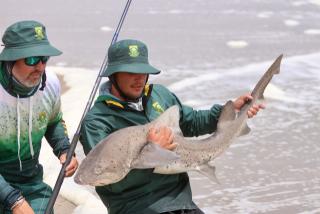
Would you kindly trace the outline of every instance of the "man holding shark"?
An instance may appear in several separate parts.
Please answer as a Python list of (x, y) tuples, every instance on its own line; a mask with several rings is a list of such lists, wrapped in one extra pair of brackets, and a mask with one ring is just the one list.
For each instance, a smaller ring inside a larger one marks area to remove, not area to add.
[[(159, 70), (150, 65), (148, 61), (148, 51), (145, 44), (136, 40), (122, 40), (112, 45), (108, 51), (108, 65), (103, 75), (110, 79), (100, 87), (100, 95), (92, 108), (86, 116), (82, 125), (80, 141), (83, 146), (85, 154), (89, 153), (100, 141), (119, 129), (137, 125), (146, 124), (156, 119), (168, 108), (175, 105), (179, 106), (180, 116), (179, 125), (184, 137), (198, 136), (215, 132), (222, 107), (221, 105), (213, 105), (211, 109), (198, 111), (182, 104), (175, 95), (162, 85), (148, 83), (149, 74), (160, 74)], [(132, 169), (122, 180), (108, 185), (96, 187), (96, 191), (107, 208), (109, 214), (127, 213), (152, 214), (160, 213), (173, 214), (183, 213), (188, 214), (199, 214), (203, 213), (192, 200), (192, 195), (189, 180), (187, 173), (172, 174), (166, 175), (153, 173), (152, 167), (141, 167), (141, 169)], [(151, 128), (147, 135), (147, 140), (169, 150), (173, 150), (178, 146), (173, 141), (174, 137), (171, 129), (164, 126)], [(239, 97), (232, 103), (234, 109), (239, 111), (252, 97), (248, 94)], [(263, 106), (253, 104), (247, 112), (249, 118), (254, 117)], [(150, 156), (150, 162), (157, 162), (157, 155)]]

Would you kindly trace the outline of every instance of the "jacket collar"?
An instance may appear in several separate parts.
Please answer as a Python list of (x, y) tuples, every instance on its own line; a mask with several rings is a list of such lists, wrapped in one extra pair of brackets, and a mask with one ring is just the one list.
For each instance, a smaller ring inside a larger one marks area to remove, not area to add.
[[(128, 104), (130, 103), (123, 101), (111, 94), (111, 82), (109, 81), (107, 81), (100, 86), (99, 95), (96, 101), (97, 102), (105, 102), (108, 106), (117, 108), (126, 109), (131, 109)], [(145, 106), (145, 104), (151, 93), (152, 89), (152, 85), (148, 84), (145, 85), (143, 96), (142, 99), (143, 106)]]

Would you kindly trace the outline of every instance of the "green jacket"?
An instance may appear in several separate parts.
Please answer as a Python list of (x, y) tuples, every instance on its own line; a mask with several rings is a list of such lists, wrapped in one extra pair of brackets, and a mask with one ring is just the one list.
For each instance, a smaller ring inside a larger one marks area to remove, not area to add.
[[(42, 183), (42, 178), (43, 170), (39, 160), (39, 155), (41, 147), (41, 141), (44, 136), (53, 149), (56, 156), (69, 150), (69, 141), (62, 115), (60, 107), (60, 86), (59, 81), (53, 73), (46, 72), (47, 79), (45, 88), (41, 92), (38, 87), (30, 94), (26, 95), (16, 94), (18, 85), (14, 85), (14, 89), (9, 89), (9, 75), (0, 61), (0, 156), (0, 206), (7, 207), (19, 196), (21, 190), (20, 185), (25, 187), (30, 182), (30, 187), (34, 192), (37, 187), (32, 187), (35, 182)], [(27, 199), (29, 195), (24, 195)], [(18, 91), (23, 93), (23, 90)], [(28, 192), (27, 189), (24, 193)]]
[[(110, 89), (109, 83), (102, 86), (102, 93), (86, 116), (82, 124), (80, 141), (86, 154), (100, 141), (116, 130), (130, 126), (145, 124), (155, 119), (162, 113), (171, 106), (176, 105), (180, 106), (180, 127), (184, 135), (190, 137), (211, 133), (215, 131), (219, 115), (222, 107), (219, 105), (215, 105), (209, 110), (196, 111), (189, 107), (181, 104), (177, 97), (167, 89), (160, 85), (146, 85), (143, 100), (144, 111), (140, 112), (130, 108), (126, 102), (123, 102), (108, 93)], [(95, 188), (98, 194), (108, 209), (109, 214), (132, 214), (136, 213), (143, 214), (150, 214), (182, 209), (193, 209), (197, 207), (192, 200), (192, 195), (189, 180), (187, 173), (168, 175), (154, 174), (152, 169), (146, 169), (142, 170), (134, 169), (122, 180), (113, 184)]]

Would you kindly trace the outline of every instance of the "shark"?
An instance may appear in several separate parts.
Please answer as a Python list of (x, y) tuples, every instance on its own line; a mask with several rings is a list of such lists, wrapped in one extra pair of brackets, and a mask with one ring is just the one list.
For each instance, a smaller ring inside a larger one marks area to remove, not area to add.
[[(231, 100), (227, 101), (224, 105), (220, 114), (217, 126), (217, 130), (210, 136), (204, 139), (193, 139), (183, 137), (182, 133), (179, 127), (179, 106), (174, 106), (170, 107), (155, 120), (147, 124), (128, 127), (115, 131), (97, 144), (88, 154), (81, 164), (74, 178), (75, 182), (82, 185), (101, 186), (115, 183), (121, 180), (133, 169), (139, 169), (154, 168), (153, 173), (166, 174), (173, 174), (186, 172), (195, 170), (215, 180), (215, 167), (210, 165), (209, 163), (226, 151), (233, 142), (235, 138), (249, 133), (250, 129), (247, 124), (248, 117), (247, 112), (259, 99), (263, 98), (263, 94), (267, 86), (275, 74), (279, 74), (281, 62), (283, 55), (280, 55), (272, 64), (263, 75), (255, 86), (251, 93), (252, 99), (242, 106), (239, 112), (236, 111)], [(166, 126), (171, 128), (174, 135), (174, 143), (177, 143), (177, 147), (172, 151), (161, 148), (158, 144), (147, 141), (147, 135), (151, 127), (159, 127)]]

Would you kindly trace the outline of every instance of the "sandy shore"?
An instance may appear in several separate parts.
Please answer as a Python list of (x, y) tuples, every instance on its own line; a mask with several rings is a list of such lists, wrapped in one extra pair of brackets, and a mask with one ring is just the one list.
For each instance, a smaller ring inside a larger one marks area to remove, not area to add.
[(57, 200), (54, 206), (54, 210), (55, 214), (71, 214), (75, 208), (77, 206), (71, 202), (60, 196), (58, 196)]
[[(54, 210), (55, 214), (71, 214), (75, 208), (77, 206), (68, 200), (64, 198), (60, 195), (59, 195), (54, 206)], [(60, 81), (61, 86), (62, 90), (62, 94), (66, 92), (69, 88), (69, 87), (64, 80), (63, 76), (61, 75), (57, 75)]]

